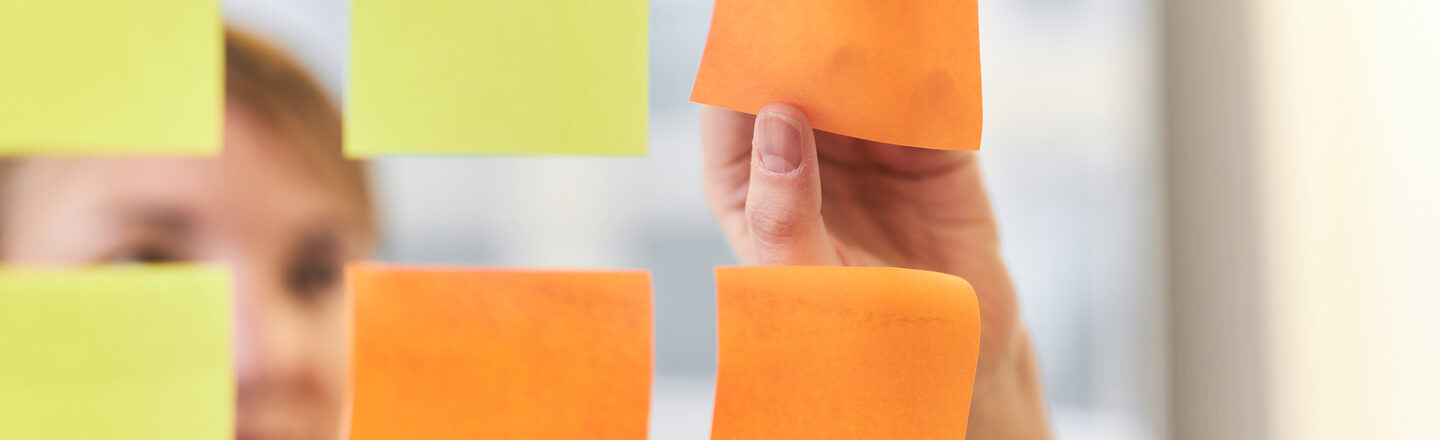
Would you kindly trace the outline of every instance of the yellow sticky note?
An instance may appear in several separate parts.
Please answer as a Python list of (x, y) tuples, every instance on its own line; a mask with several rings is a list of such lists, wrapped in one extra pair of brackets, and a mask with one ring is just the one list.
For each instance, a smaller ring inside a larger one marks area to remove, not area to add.
[(231, 302), (228, 273), (216, 267), (155, 267), (151, 268), (43, 269), (0, 269), (0, 382), (0, 439), (78, 439), (219, 440), (233, 437), (234, 381), (231, 348)]
[(0, 2), (0, 54), (5, 64), (0, 70), (0, 155), (131, 153), (214, 154), (220, 150), (223, 100), (223, 30), (217, 1), (175, 0), (48, 0)]
[(347, 102), (346, 153), (352, 156), (403, 154), (525, 154), (644, 155), (647, 151), (648, 64), (647, 60), (648, 4), (647, 0), (536, 0), (512, 1), (430, 0), (353, 0), (351, 7), (351, 50)]

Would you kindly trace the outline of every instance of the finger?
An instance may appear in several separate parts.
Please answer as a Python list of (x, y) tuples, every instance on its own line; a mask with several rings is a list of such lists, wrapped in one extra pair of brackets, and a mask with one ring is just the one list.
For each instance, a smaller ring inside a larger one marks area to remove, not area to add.
[(821, 187), (814, 133), (803, 113), (796, 107), (786, 104), (771, 104), (761, 109), (755, 120), (750, 167), (749, 187), (745, 205), (746, 223), (754, 264), (771, 265), (840, 265), (841, 261), (827, 232), (821, 213)]
[(707, 200), (714, 215), (739, 255), (751, 254), (746, 233), (745, 200), (748, 192), (752, 138), (756, 117), (745, 113), (707, 106), (701, 108), (701, 133), (704, 185)]

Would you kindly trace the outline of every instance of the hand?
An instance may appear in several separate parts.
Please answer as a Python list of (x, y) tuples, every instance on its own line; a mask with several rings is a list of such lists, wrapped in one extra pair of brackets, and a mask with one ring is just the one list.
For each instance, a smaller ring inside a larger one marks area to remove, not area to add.
[(969, 430), (970, 438), (1048, 438), (1043, 401), (1029, 340), (1019, 319), (1016, 292), (999, 253), (997, 227), (973, 152), (930, 150), (879, 143), (813, 130), (801, 110), (788, 104), (770, 104), (756, 116), (710, 107), (701, 110), (705, 189), (710, 206), (742, 262), (755, 265), (824, 265), (905, 267), (955, 274), (972, 283), (978, 297), (982, 320), (982, 337)]

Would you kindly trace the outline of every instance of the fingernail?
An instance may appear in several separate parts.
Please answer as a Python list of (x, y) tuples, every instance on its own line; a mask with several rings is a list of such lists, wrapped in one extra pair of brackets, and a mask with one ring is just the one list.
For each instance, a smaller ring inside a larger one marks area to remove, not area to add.
[(800, 162), (802, 137), (800, 124), (795, 120), (783, 114), (771, 112), (758, 114), (754, 137), (754, 147), (758, 149), (762, 165), (769, 171), (775, 173), (788, 173), (798, 168)]

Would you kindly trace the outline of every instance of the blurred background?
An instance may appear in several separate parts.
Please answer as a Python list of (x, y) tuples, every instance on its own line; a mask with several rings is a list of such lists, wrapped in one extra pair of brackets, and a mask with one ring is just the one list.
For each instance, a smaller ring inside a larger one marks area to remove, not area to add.
[[(1063, 439), (1225, 438), (1229, 439), (1436, 438), (1432, 420), (1440, 414), (1440, 323), (1427, 317), (1440, 309), (1440, 285), (1429, 269), (1440, 265), (1440, 173), (1440, 110), (1440, 27), (1440, 2), (1420, 0), (980, 0), (986, 124), (982, 155), (1000, 217), (1004, 250), (1020, 290), (1023, 312), (1038, 350), (1057, 436)], [(653, 271), (656, 297), (656, 374), (652, 439), (708, 439), (715, 358), (714, 266), (736, 263), (704, 203), (699, 181), (698, 106), (687, 101), (709, 26), (710, 0), (651, 0), (651, 86), (650, 155), (646, 158), (411, 158), (374, 161), (384, 220), (384, 261), (511, 266), (641, 268)], [(224, 0), (227, 22), (267, 35), (296, 53), (339, 99), (345, 72), (347, 0)]]

